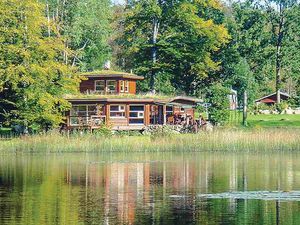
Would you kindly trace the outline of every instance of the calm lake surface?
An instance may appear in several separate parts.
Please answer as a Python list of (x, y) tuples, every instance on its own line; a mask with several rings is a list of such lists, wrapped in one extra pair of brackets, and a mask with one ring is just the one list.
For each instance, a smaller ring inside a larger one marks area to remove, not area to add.
[[(120, 154), (116, 153), (93, 154), (75, 154), (21, 155), (0, 155), (0, 224), (231, 224), (300, 224), (300, 194), (296, 191), (300, 191), (300, 155), (292, 153), (254, 153), (245, 154), (235, 153), (145, 153)], [(280, 198), (282, 192), (276, 191), (284, 191), (286, 197), (295, 192), (292, 198)], [(261, 191), (273, 191), (272, 198), (268, 199), (268, 192)], [(256, 193), (260, 194), (258, 199)]]

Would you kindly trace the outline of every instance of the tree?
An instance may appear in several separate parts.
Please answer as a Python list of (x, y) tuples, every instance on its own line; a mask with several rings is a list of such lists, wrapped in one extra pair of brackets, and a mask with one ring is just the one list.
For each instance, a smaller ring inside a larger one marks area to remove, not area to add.
[(64, 94), (76, 91), (79, 79), (74, 70), (64, 63), (62, 53), (66, 50), (62, 39), (53, 28), (49, 37), (47, 18), (43, 16), (44, 5), (34, 0), (5, 0), (0, 2), (0, 43), (0, 80), (1, 112), (10, 124), (15, 123), (26, 126), (36, 124), (38, 124), (45, 129), (56, 126), (62, 122), (64, 118), (62, 113), (69, 108), (69, 103), (63, 98)]
[(292, 13), (295, 7), (299, 7), (297, 0), (269, 0), (265, 3), (267, 3), (266, 9), (269, 16), (270, 22), (272, 26), (272, 29), (274, 37), (274, 43), (276, 47), (275, 57), (276, 59), (276, 87), (277, 103), (280, 103), (280, 92), (282, 80), (282, 75), (281, 75), (283, 63), (283, 54), (284, 50), (281, 48), (285, 47), (284, 42), (288, 35), (288, 34), (294, 26), (300, 26), (295, 20), (296, 16)]
[(48, 24), (53, 24), (59, 33), (64, 39), (65, 48), (73, 50), (71, 55), (65, 50), (64, 57), (65, 62), (70, 65), (79, 67), (81, 71), (89, 71), (102, 68), (105, 61), (111, 57), (110, 37), (112, 33), (111, 21), (112, 15), (112, 7), (109, 0), (77, 0), (67, 1), (47, 0), (43, 0), (46, 4), (46, 13), (48, 20)]
[(230, 94), (230, 90), (219, 83), (215, 83), (217, 84), (212, 85), (208, 92), (207, 97), (208, 102), (212, 104), (211, 105), (208, 110), (209, 114), (209, 120), (214, 124), (219, 124), (223, 125), (224, 123), (228, 121), (230, 115), (229, 106), (229, 102), (228, 95)]
[[(213, 56), (227, 41), (229, 36), (227, 31), (220, 21), (213, 18), (211, 11), (219, 12), (223, 9), (219, 2), (214, 0), (206, 1), (199, 0), (194, 2), (182, 1), (156, 1), (158, 0), (146, 1), (133, 1), (127, 6), (124, 24), (125, 30), (123, 38), (123, 46), (125, 46), (125, 53), (123, 57), (127, 59), (125, 66), (127, 70), (133, 69), (139, 74), (145, 75), (146, 79), (146, 84), (142, 87), (144, 91), (155, 89), (161, 91), (155, 83), (161, 80), (171, 83), (178, 92), (182, 91), (188, 94), (195, 94), (202, 87), (206, 86), (210, 72), (219, 69), (219, 62), (214, 60)], [(164, 78), (157, 79), (159, 73)]]
[(238, 87), (239, 87), (239, 92), (240, 90), (243, 94), (243, 125), (246, 126), (247, 126), (247, 114), (248, 96), (248, 92), (253, 86), (253, 74), (250, 69), (250, 67), (246, 59), (242, 57), (238, 64), (236, 64), (234, 71), (234, 78), (235, 86)]

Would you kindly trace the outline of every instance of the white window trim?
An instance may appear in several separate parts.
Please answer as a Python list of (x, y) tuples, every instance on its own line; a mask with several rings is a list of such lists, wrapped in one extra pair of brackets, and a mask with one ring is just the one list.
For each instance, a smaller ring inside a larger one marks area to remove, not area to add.
[[(109, 114), (110, 118), (126, 118), (125, 111), (126, 111), (125, 108), (126, 110), (126, 105), (111, 105), (109, 106), (111, 110), (111, 106), (118, 106), (118, 111), (111, 111), (110, 109), (110, 116)], [(111, 116), (111, 112), (119, 112), (124, 113), (124, 116)], [(124, 109), (121, 110), (121, 106), (124, 106)]]
[(124, 92), (128, 93), (129, 91), (129, 81), (125, 80), (127, 81), (124, 81)]
[(122, 80), (120, 82), (120, 92), (123, 92), (121, 93), (125, 92), (125, 82), (126, 81)]
[(71, 110), (72, 110), (71, 108), (70, 113), (70, 120), (69, 122), (71, 126), (80, 126), (77, 124), (73, 124), (71, 118), (74, 117), (82, 117), (89, 118), (88, 111), (89, 113), (88, 108), (90, 106), (95, 106), (97, 110), (97, 104), (75, 104), (77, 105), (72, 105), (72, 109), (74, 106), (75, 107), (85, 106), (85, 116), (79, 116), (71, 115)]
[[(106, 80), (106, 91), (108, 92), (112, 92), (116, 93), (117, 92), (116, 88), (117, 90), (117, 81), (115, 80)], [(108, 83), (111, 81), (115, 82), (115, 89), (112, 91), (111, 89), (110, 91), (108, 85), (109, 87)]]
[[(131, 125), (144, 125), (145, 123), (145, 105), (133, 104), (135, 105), (129, 105), (129, 114), (130, 116), (130, 112), (136, 112), (138, 117), (130, 117), (129, 115), (129, 119), (143, 119), (143, 123), (128, 123)], [(130, 111), (130, 106), (143, 106), (144, 110), (142, 111)], [(143, 115), (143, 117), (139, 117), (141, 116), (138, 114), (142, 113)]]
[[(97, 85), (97, 82), (101, 81), (104, 82), (104, 87), (103, 92), (105, 92), (106, 88), (106, 84), (105, 80), (95, 80), (94, 83), (94, 90), (95, 92), (99, 91), (96, 89)], [(101, 92), (101, 91), (100, 90), (100, 92)]]

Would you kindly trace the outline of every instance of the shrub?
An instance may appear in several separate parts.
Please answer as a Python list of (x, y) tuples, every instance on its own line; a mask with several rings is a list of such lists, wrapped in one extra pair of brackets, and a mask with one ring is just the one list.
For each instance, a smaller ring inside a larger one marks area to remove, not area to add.
[(113, 134), (113, 133), (111, 129), (111, 127), (104, 125), (102, 126), (98, 129), (94, 130), (94, 134), (101, 136), (106, 136), (106, 137), (114, 135)]
[(281, 113), (286, 110), (289, 106), (287, 102), (286, 101), (282, 101), (282, 102), (275, 104), (276, 110), (280, 113)]
[(211, 104), (210, 108), (208, 109), (209, 115), (209, 120), (214, 124), (219, 124), (223, 125), (229, 119), (230, 113), (229, 106), (230, 108), (228, 96), (230, 94), (230, 90), (228, 88), (224, 87), (220, 84), (215, 84), (217, 85), (212, 86), (208, 94), (208, 100)]

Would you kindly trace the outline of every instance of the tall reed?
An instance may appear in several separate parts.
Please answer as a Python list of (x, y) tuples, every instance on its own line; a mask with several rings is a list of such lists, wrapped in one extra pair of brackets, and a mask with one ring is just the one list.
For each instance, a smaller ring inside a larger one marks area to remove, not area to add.
[(55, 133), (18, 138), (14, 138), (10, 140), (0, 141), (0, 153), (41, 152), (148, 152), (181, 151), (185, 152), (198, 151), (245, 151), (249, 152), (260, 151), (300, 151), (300, 130), (291, 130), (275, 129), (273, 130), (255, 130), (247, 131), (239, 130), (235, 131), (231, 130), (220, 130), (209, 133), (189, 134), (180, 134), (157, 136), (114, 136), (108, 137), (90, 134), (78, 135), (67, 137)]

